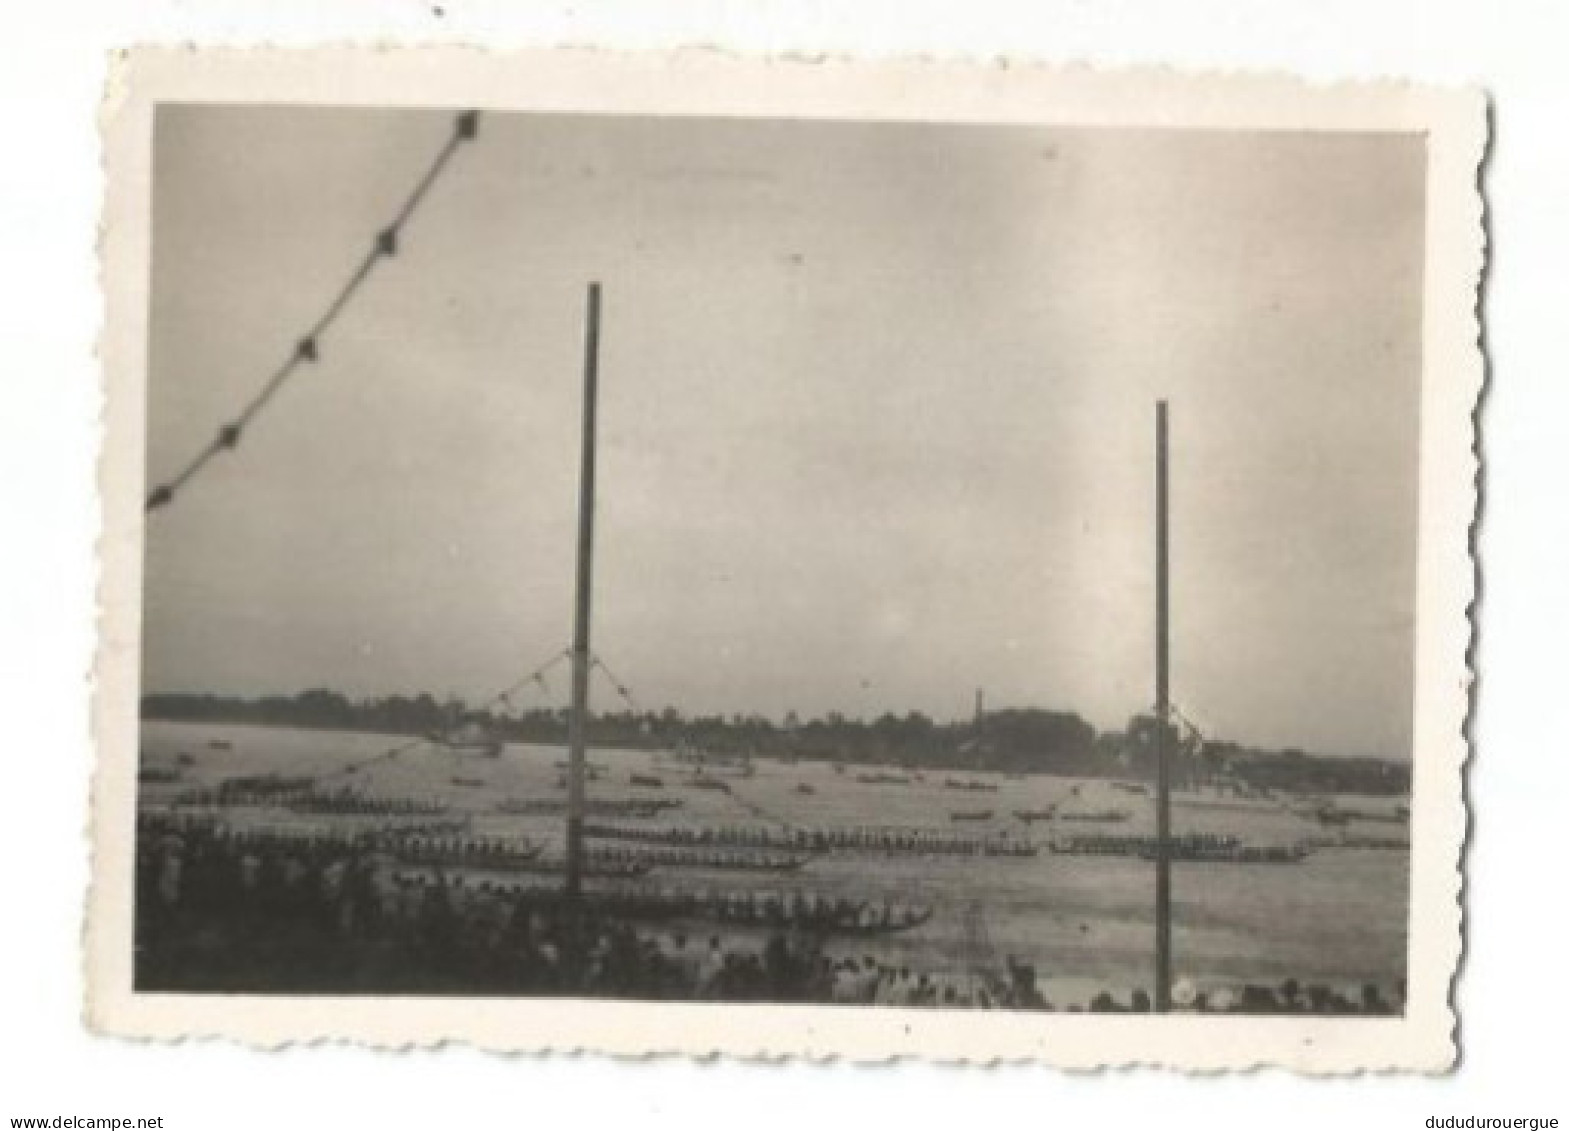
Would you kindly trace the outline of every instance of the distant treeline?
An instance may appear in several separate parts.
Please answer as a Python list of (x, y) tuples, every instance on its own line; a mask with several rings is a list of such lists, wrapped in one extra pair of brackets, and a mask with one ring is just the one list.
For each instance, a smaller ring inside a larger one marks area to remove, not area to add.
[[(1133, 780), (1153, 777), (1158, 723), (1151, 715), (1135, 715), (1123, 731), (1100, 732), (1075, 713), (1032, 708), (996, 710), (964, 723), (937, 722), (918, 711), (863, 721), (836, 713), (803, 721), (792, 711), (781, 724), (760, 715), (686, 715), (671, 707), (659, 712), (596, 713), (590, 720), (589, 742), (607, 748), (690, 749), (725, 755), (755, 755), (924, 768), (1048, 773)], [(470, 709), (458, 702), (442, 703), (428, 695), (351, 700), (332, 690), (313, 689), (294, 695), (253, 699), (203, 695), (149, 695), (142, 702), (143, 718), (347, 730), (427, 737), (451, 734), (460, 727), (511, 742), (563, 744), (567, 741), (568, 711), (543, 709), (508, 715)], [(1264, 750), (1167, 728), (1177, 784), (1216, 784), (1313, 792), (1404, 794), (1410, 790), (1410, 765), (1369, 757), (1325, 756), (1294, 750)]]

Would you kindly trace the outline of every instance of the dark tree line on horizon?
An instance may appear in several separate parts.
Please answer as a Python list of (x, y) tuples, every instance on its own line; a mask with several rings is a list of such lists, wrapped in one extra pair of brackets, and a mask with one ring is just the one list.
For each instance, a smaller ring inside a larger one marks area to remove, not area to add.
[[(966, 722), (938, 722), (918, 711), (860, 721), (835, 712), (805, 721), (791, 711), (781, 724), (761, 715), (691, 715), (670, 707), (658, 712), (603, 712), (590, 717), (589, 740), (604, 748), (700, 750), (717, 754), (785, 757), (910, 768), (941, 768), (1129, 779), (1153, 778), (1158, 724), (1152, 715), (1135, 715), (1124, 730), (1100, 732), (1076, 713), (1033, 708), (993, 710)], [(565, 745), (567, 740), (568, 710), (541, 708), (513, 714), (471, 709), (456, 701), (442, 702), (427, 694), (352, 700), (332, 690), (315, 688), (290, 696), (149, 695), (142, 700), (142, 718), (176, 721), (236, 723), (433, 737), (449, 735), (461, 725), (507, 742)], [(1398, 794), (1410, 792), (1410, 765), (1376, 758), (1315, 755), (1298, 750), (1263, 750), (1209, 737), (1202, 739), (1167, 724), (1178, 784), (1229, 782), (1257, 788), (1281, 788), (1312, 792)]]

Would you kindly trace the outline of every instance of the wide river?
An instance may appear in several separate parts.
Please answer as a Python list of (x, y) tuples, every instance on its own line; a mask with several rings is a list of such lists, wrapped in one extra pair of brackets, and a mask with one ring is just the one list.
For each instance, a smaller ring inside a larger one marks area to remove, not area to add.
[[(824, 855), (790, 875), (655, 870), (646, 881), (664, 886), (796, 888), (933, 905), (931, 920), (907, 933), (847, 943), (924, 971), (960, 973), (1015, 957), (1032, 963), (1060, 998), (1079, 996), (1073, 988), (1149, 986), (1152, 944), (1153, 866), (1139, 859), (1054, 854), (1044, 849), (1034, 857), (907, 857), (852, 853)], [(1371, 981), (1391, 991), (1404, 976), (1407, 939), (1408, 852), (1388, 849), (1321, 848), (1296, 865), (1177, 863), (1173, 881), (1175, 972), (1199, 985), (1294, 979), (1352, 987)], [(1053, 835), (1098, 831), (1148, 832), (1152, 802), (1103, 782), (1042, 775), (1011, 777), (980, 772), (932, 770), (906, 784), (856, 781), (869, 767), (754, 759), (752, 777), (726, 777), (731, 793), (680, 786), (689, 769), (648, 751), (600, 750), (591, 755), (603, 772), (589, 787), (591, 798), (658, 797), (629, 783), (631, 773), (659, 775), (682, 804), (649, 825), (896, 825), (967, 831), (1005, 831), (1044, 842)], [(472, 819), (476, 833), (526, 837), (560, 851), (561, 818), (500, 812), (508, 801), (561, 797), (561, 748), (511, 744), (496, 759), (421, 745), (393, 759), (378, 760), (348, 779), (370, 794), (437, 798)], [(179, 790), (248, 774), (316, 775), (375, 757), (407, 741), (382, 735), (148, 721), (142, 728), (143, 767), (174, 767), (180, 754), (189, 755), (179, 784), (143, 786), (143, 803), (161, 805)], [(1226, 832), (1256, 843), (1294, 843), (1326, 832), (1278, 802), (1235, 802), (1178, 794), (1173, 809), (1174, 830)], [(1022, 824), (1013, 813), (1052, 805), (1062, 812), (1128, 809), (1132, 816), (1115, 826), (1063, 821)], [(1391, 810), (1405, 798), (1348, 798), (1344, 804), (1361, 811)], [(993, 783), (997, 791), (956, 791), (942, 784), (951, 777)], [(988, 822), (954, 824), (954, 810), (994, 810)], [(1369, 822), (1365, 831), (1387, 836), (1403, 826)]]

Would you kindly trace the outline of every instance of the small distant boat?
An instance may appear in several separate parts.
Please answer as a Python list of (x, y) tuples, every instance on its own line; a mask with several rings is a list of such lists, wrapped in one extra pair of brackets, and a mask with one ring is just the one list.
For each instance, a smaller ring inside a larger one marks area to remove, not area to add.
[(806, 782), (801, 782), (796, 785), (795, 790), (798, 794), (807, 795), (815, 794), (815, 788), (810, 784)]
[(1335, 846), (1350, 849), (1376, 849), (1409, 850), (1410, 842), (1409, 837), (1391, 836), (1357, 835), (1343, 835)]
[(950, 812), (950, 819), (955, 822), (976, 821), (986, 821), (992, 819), (994, 811), (990, 809), (982, 810), (962, 810)]
[(501, 754), (504, 744), (501, 739), (477, 723), (471, 722), (428, 736), (431, 741), (459, 753), (471, 753), (493, 758)]
[(869, 784), (900, 784), (905, 785), (910, 784), (910, 778), (903, 775), (885, 772), (859, 773), (855, 779), (858, 783)]
[(1374, 810), (1344, 809), (1339, 811), (1350, 821), (1389, 824), (1400, 824), (1409, 821), (1409, 810), (1382, 811)]
[(1017, 820), (1027, 823), (1050, 820), (1054, 814), (1054, 808), (1047, 807), (1042, 809), (1022, 809), (1014, 811), (1014, 815)]
[[(1199, 863), (1258, 864), (1289, 864), (1301, 862), (1311, 850), (1305, 845), (1286, 845), (1196, 844), (1177, 841), (1170, 845), (1169, 858), (1175, 861)], [(1140, 847), (1138, 855), (1145, 859), (1155, 859), (1158, 847), (1152, 844)]]
[(1129, 820), (1132, 812), (1122, 809), (1108, 809), (1106, 810), (1087, 810), (1071, 811), (1058, 814), (1058, 819), (1065, 821), (1076, 822), (1120, 823)]
[(661, 778), (654, 776), (634, 773), (630, 775), (630, 784), (634, 786), (649, 788), (664, 788), (664, 783)]
[(1194, 797), (1179, 797), (1174, 799), (1177, 803), (1188, 809), (1214, 811), (1268, 812), (1275, 807), (1270, 803), (1226, 798)]
[(975, 780), (958, 779), (950, 778), (943, 781), (944, 788), (955, 790), (993, 792), (997, 792), (999, 788), (998, 784)]
[(213, 750), (228, 751), (233, 749), (233, 744), (231, 740), (217, 739), (211, 739), (207, 744), (209, 748)]
[(1349, 811), (1340, 810), (1330, 806), (1324, 806), (1308, 812), (1308, 815), (1326, 827), (1342, 827), (1350, 824), (1353, 816)]
[(483, 779), (468, 777), (455, 776), (450, 779), (452, 784), (464, 787), (477, 788), (485, 787), (488, 783)]

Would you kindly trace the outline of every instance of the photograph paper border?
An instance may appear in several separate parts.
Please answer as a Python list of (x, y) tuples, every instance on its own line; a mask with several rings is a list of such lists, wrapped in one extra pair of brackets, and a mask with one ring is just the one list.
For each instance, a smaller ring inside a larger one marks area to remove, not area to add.
[[(1478, 308), (1485, 242), (1478, 177), (1487, 137), (1487, 103), (1482, 93), (1381, 82), (1315, 85), (1288, 78), (943, 61), (751, 58), (708, 51), (632, 54), (580, 50), (346, 49), (144, 49), (116, 56), (102, 113), (106, 186), (100, 248), (106, 313), (101, 339), (105, 384), (99, 639), (94, 694), (93, 872), (85, 944), (88, 1025), (100, 1033), (165, 1040), (216, 1035), (263, 1047), (332, 1038), (394, 1049), (458, 1041), (497, 1051), (884, 1061), (905, 1057), (972, 1064), (1028, 1062), (1079, 1069), (1146, 1064), (1193, 1070), (1239, 1070), (1272, 1064), (1310, 1073), (1450, 1069), (1459, 1055), (1452, 990), (1462, 951), (1462, 855), (1467, 817), (1463, 791), (1474, 569), (1468, 543), (1478, 501), (1473, 419), (1484, 377)], [(1091, 1014), (557, 999), (138, 993), (132, 987), (132, 912), (139, 719), (153, 110), (169, 102), (444, 107), (520, 112), (1006, 123), (1066, 127), (1421, 132), (1428, 140), (1409, 924), (1406, 1012), (1400, 1017)]]

